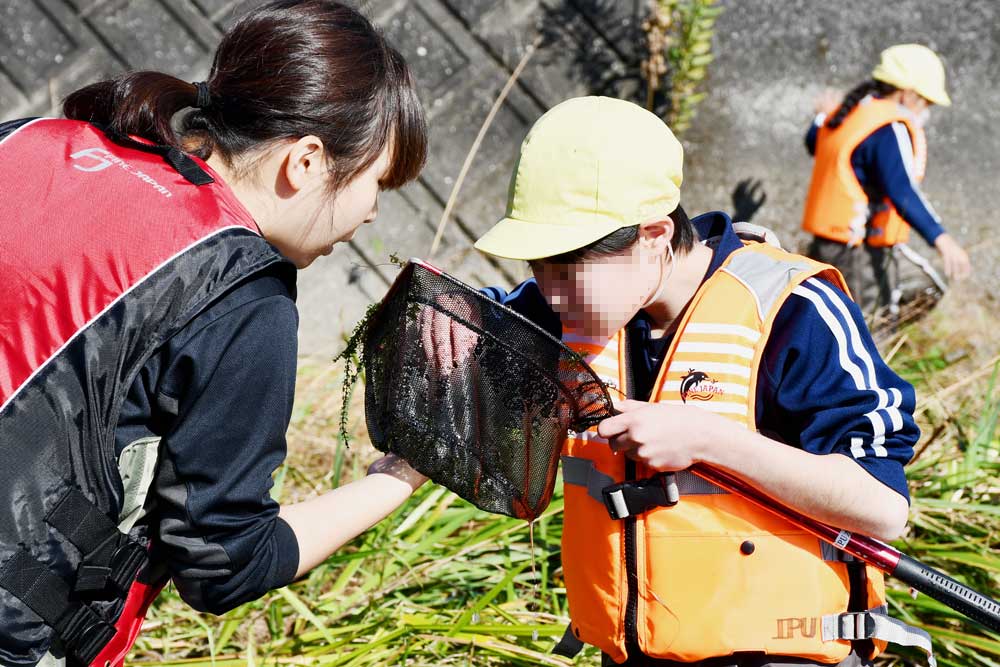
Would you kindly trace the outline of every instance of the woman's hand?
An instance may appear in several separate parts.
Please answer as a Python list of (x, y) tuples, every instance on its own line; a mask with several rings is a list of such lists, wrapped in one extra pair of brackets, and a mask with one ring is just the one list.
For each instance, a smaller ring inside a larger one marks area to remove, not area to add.
[(963, 280), (971, 274), (971, 263), (967, 253), (950, 234), (945, 233), (937, 237), (934, 244), (940, 255), (944, 264), (945, 272), (950, 280)]
[(413, 492), (429, 479), (411, 467), (406, 461), (395, 454), (388, 454), (375, 461), (368, 467), (367, 475), (380, 474), (388, 475), (409, 485)]
[(401, 458), (389, 453), (371, 464), (366, 477), (339, 487), (320, 496), (301, 502), (280, 507), (280, 516), (290, 526), (296, 537), (299, 553), (299, 561), (296, 578), (300, 577), (322, 562), (343, 545), (387, 516), (405, 502), (410, 496), (427, 478), (414, 470)]
[(686, 469), (703, 458), (705, 448), (710, 446), (712, 439), (723, 437), (727, 430), (741, 428), (734, 422), (692, 406), (682, 406), (627, 400), (614, 404), (622, 414), (603, 420), (598, 426), (598, 435), (608, 439), (612, 450), (625, 455), (658, 471), (673, 471)]

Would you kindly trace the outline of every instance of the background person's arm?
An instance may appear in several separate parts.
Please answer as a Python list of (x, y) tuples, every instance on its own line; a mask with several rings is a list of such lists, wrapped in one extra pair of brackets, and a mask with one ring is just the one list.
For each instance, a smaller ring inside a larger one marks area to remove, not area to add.
[(905, 221), (929, 244), (935, 247), (941, 256), (946, 275), (954, 280), (967, 278), (971, 271), (971, 265), (967, 254), (953, 237), (946, 232), (939, 217), (923, 194), (913, 175), (913, 150), (909, 132), (902, 123), (892, 123), (876, 131), (859, 146), (859, 150), (869, 155), (869, 161), (873, 166), (869, 175), (873, 186), (882, 190)]

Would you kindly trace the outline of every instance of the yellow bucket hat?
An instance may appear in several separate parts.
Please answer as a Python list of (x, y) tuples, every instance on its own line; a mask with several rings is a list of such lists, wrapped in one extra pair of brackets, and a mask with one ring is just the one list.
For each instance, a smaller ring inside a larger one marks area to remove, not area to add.
[(945, 72), (943, 64), (935, 52), (924, 46), (917, 44), (902, 44), (887, 48), (881, 54), (881, 60), (872, 73), (872, 78), (887, 83), (900, 89), (909, 89), (913, 90), (932, 103), (944, 106), (951, 106), (951, 101), (945, 89)]
[(510, 189), (506, 215), (474, 245), (479, 251), (505, 258), (527, 260), (545, 258), (581, 248), (617, 230), (655, 219), (665, 219), (679, 204), (682, 179), (683, 148), (661, 119), (636, 104), (613, 98), (592, 96), (569, 99), (550, 109), (533, 126), (523, 142)]

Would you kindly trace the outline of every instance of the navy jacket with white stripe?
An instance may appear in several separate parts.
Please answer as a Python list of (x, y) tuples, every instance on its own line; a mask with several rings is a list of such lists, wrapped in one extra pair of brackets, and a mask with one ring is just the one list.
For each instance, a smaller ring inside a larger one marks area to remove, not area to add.
[[(852, 458), (868, 472), (909, 500), (903, 467), (911, 458), (920, 433), (912, 415), (915, 404), (915, 390), (885, 364), (878, 352), (857, 305), (826, 280), (810, 278), (790, 296), (780, 310), (765, 350), (758, 379), (756, 412), (759, 430), (768, 436), (815, 454), (838, 453)], [(654, 379), (658, 361), (669, 342), (668, 338), (651, 339), (649, 321), (642, 311), (626, 326), (631, 337), (632, 363), (638, 386), (647, 388), (638, 395), (647, 395)], [(483, 291), (559, 336), (562, 326), (532, 278), (510, 292), (491, 286)], [(713, 212), (691, 220), (701, 239), (722, 236), (705, 277), (713, 275), (728, 255), (742, 245), (725, 213)]]
[[(897, 122), (883, 126), (864, 139), (852, 152), (851, 162), (855, 175), (870, 201), (881, 202), (887, 197), (905, 221), (928, 243), (933, 245), (938, 236), (945, 232), (940, 219), (922, 193), (919, 186), (912, 177), (908, 166), (912, 161), (913, 149), (909, 133), (903, 124)], [(819, 127), (825, 120), (825, 114), (817, 116), (807, 133), (805, 140), (806, 148), (811, 155), (815, 154), (816, 141)]]

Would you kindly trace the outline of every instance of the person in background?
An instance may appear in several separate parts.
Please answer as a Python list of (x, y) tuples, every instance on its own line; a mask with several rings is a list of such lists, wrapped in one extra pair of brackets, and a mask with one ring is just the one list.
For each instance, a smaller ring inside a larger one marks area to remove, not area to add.
[(807, 256), (836, 266), (843, 274), (855, 299), (869, 318), (885, 308), (895, 313), (900, 299), (897, 249), (904, 249), (912, 228), (939, 252), (948, 279), (962, 280), (972, 272), (969, 257), (952, 235), (948, 233), (920, 189), (927, 162), (927, 147), (924, 129), (933, 105), (950, 106), (951, 102), (945, 88), (945, 68), (936, 54), (925, 46), (904, 43), (884, 50), (870, 80), (863, 82), (838, 101), (828, 93), (817, 102), (818, 113), (805, 138), (806, 148), (815, 158), (803, 219), (803, 229), (813, 235)]

